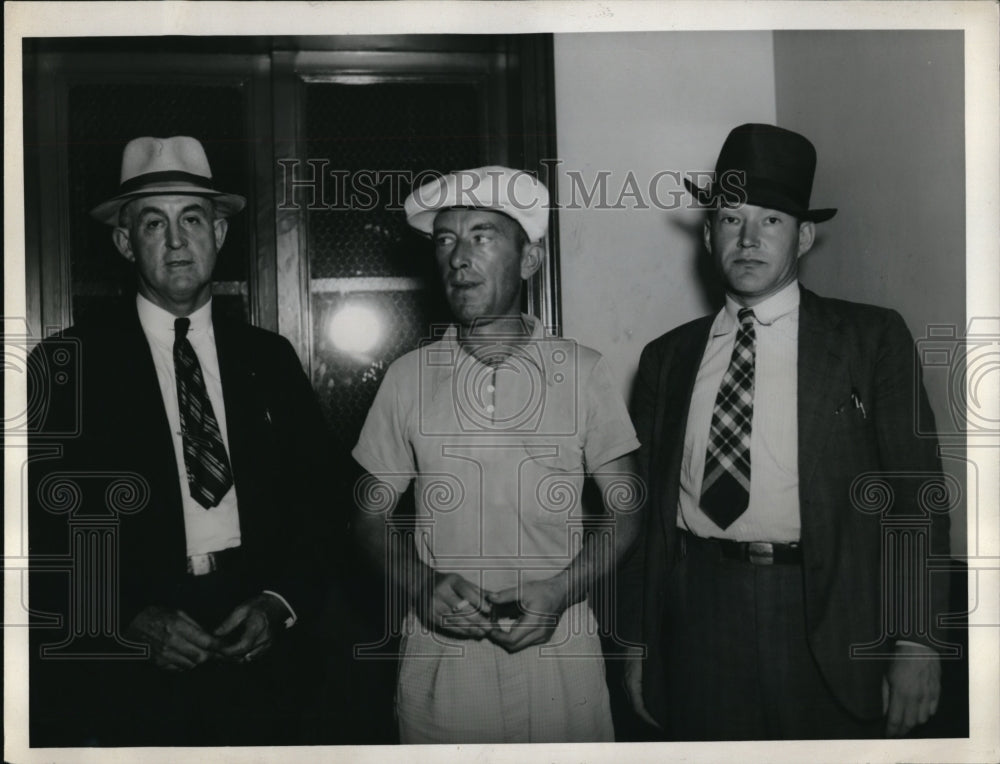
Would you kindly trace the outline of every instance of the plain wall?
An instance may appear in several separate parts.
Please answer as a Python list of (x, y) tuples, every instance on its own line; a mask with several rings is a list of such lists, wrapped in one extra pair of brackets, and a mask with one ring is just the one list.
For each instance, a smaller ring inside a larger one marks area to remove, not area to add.
[[(733, 126), (746, 122), (771, 122), (802, 132), (816, 144), (819, 158), (812, 206), (839, 208), (836, 218), (820, 225), (818, 243), (802, 262), (802, 283), (821, 294), (899, 309), (916, 339), (924, 336), (928, 324), (965, 324), (963, 43), (960, 32), (891, 31), (793, 32), (557, 34), (554, 41), (557, 132), (560, 165), (558, 179), (563, 333), (607, 356), (628, 396), (643, 345), (664, 332), (712, 310), (718, 294), (705, 286), (717, 284), (701, 243), (701, 212), (685, 208), (691, 197), (681, 194), (682, 209), (566, 209), (573, 192), (569, 171), (579, 172), (588, 187), (606, 169), (609, 202), (615, 202), (631, 170), (641, 190), (657, 172), (712, 170), (723, 140)], [(925, 380), (938, 422), (949, 417), (947, 381), (937, 374)], [(952, 552), (966, 553), (964, 504), (953, 516)], [(966, 484), (963, 464), (946, 461), (946, 469)], [(680, 188), (665, 179), (659, 186), (661, 201)]]
[[(608, 34), (557, 34), (554, 41), (557, 136), (560, 165), (558, 193), (561, 206), (572, 202), (572, 171), (580, 172), (589, 189), (600, 171), (608, 171), (608, 198), (614, 204), (631, 170), (646, 197), (650, 180), (660, 171), (686, 173), (713, 169), (720, 145), (733, 125), (746, 121), (775, 121), (772, 33), (660, 32)], [(610, 360), (626, 394), (630, 390), (642, 346), (669, 329), (708, 312), (711, 306), (697, 269), (706, 265), (700, 235), (702, 213), (692, 209), (662, 210), (652, 206), (648, 209), (559, 209), (563, 334), (598, 350)], [(664, 175), (656, 187), (657, 198), (667, 205), (673, 194), (686, 206), (691, 199), (681, 184)]]

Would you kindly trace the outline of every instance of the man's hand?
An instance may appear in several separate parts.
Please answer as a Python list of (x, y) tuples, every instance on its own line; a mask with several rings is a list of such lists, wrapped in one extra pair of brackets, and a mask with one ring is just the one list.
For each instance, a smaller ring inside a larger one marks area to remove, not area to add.
[(937, 710), (940, 692), (940, 659), (936, 651), (923, 645), (905, 643), (896, 645), (895, 653), (883, 681), (883, 713), (887, 714), (886, 737), (899, 737), (905, 735), (914, 727), (927, 721)]
[(242, 662), (248, 662), (265, 653), (271, 646), (275, 637), (284, 629), (284, 622), (290, 615), (288, 610), (278, 597), (262, 593), (235, 608), (213, 633), (223, 644), (219, 653), (224, 657)]
[(128, 638), (150, 645), (154, 665), (165, 670), (184, 671), (192, 669), (211, 659), (218, 657), (222, 644), (220, 640), (208, 633), (185, 612), (152, 606), (139, 612), (127, 629)]
[(560, 617), (568, 605), (567, 583), (564, 574), (546, 580), (526, 583), (487, 596), (493, 604), (506, 603), (520, 601), (524, 614), (513, 623), (509, 632), (505, 632), (495, 626), (488, 638), (511, 653), (517, 652), (533, 645), (547, 643), (551, 638), (558, 624)]
[(644, 704), (642, 692), (642, 659), (638, 657), (628, 657), (624, 665), (624, 686), (626, 694), (634, 711), (642, 720), (660, 730), (662, 726), (648, 712)]
[(415, 605), (417, 612), (426, 626), (446, 634), (460, 637), (480, 639), (486, 636), (491, 626), (488, 616), (489, 606), (481, 589), (457, 574), (432, 572), (419, 600)]

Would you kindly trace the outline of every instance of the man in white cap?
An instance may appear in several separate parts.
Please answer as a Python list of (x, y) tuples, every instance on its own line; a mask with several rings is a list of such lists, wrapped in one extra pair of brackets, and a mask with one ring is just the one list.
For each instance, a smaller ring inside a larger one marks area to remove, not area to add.
[[(618, 559), (636, 538), (632, 453), (638, 445), (611, 371), (596, 351), (547, 334), (538, 320), (521, 313), (521, 284), (542, 266), (548, 215), (548, 190), (528, 173), (499, 166), (452, 173), (415, 190), (404, 203), (409, 225), (433, 238), (437, 268), (456, 323), (441, 338), (401, 357), (388, 370), (352, 455), (368, 473), (357, 488), (356, 530), (367, 552), (389, 579), (405, 593), (409, 609), (404, 628), (396, 701), (402, 743), (493, 743), (610, 741), (613, 735), (601, 646), (587, 595), (612, 572)], [(588, 473), (602, 490), (605, 513), (599, 528), (585, 530), (581, 523), (580, 491)], [(403, 526), (393, 514), (399, 496), (415, 478), (416, 517)]]
[[(230, 217), (244, 208), (245, 198), (216, 190), (204, 148), (194, 137), (136, 138), (124, 148), (119, 193), (93, 210), (91, 215), (110, 226), (116, 248), (135, 268), (137, 295), (117, 314), (68, 329), (61, 337), (74, 340), (80, 354), (70, 366), (51, 363), (58, 347), (43, 342), (34, 357), (40, 371), (69, 368), (79, 376), (67, 385), (48, 384), (46, 391), (80, 390), (80, 435), (59, 441), (61, 456), (40, 463), (31, 473), (34, 485), (56, 472), (73, 477), (81, 487), (80, 512), (98, 516), (112, 499), (89, 476), (121, 474), (134, 481), (147, 503), (122, 516), (116, 531), (117, 591), (111, 591), (114, 633), (125, 643), (147, 646), (149, 661), (122, 660), (40, 661), (33, 678), (32, 724), (40, 744), (173, 745), (295, 742), (296, 723), (279, 688), (295, 684), (293, 664), (283, 660), (300, 627), (275, 651), (280, 636), (317, 604), (316, 512), (319, 499), (315, 478), (327, 467), (322, 415), (291, 344), (275, 334), (213, 316), (211, 280)], [(68, 513), (54, 514), (50, 497), (32, 492), (31, 552), (66, 553)], [(75, 402), (55, 396), (49, 403), (55, 413)], [(72, 583), (79, 588), (99, 584), (89, 579)]]

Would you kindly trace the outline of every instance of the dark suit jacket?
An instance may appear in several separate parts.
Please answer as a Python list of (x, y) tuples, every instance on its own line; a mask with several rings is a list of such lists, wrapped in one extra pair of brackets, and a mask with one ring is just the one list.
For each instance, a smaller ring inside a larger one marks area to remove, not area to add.
[[(41, 344), (32, 355), (29, 388), (35, 416), (30, 470), (29, 541), (32, 554), (68, 554), (69, 525), (89, 519), (117, 520), (118, 567), (117, 628), (122, 636), (136, 612), (147, 606), (181, 607), (180, 592), (186, 575), (186, 546), (178, 472), (166, 415), (149, 346), (140, 326), (133, 301), (108, 317), (73, 328)], [(315, 395), (290, 344), (280, 336), (251, 326), (230, 322), (215, 314), (214, 325), (228, 429), (228, 439), (239, 509), (242, 545), (250, 563), (244, 589), (247, 597), (269, 588), (285, 597), (301, 619), (309, 619), (323, 596), (319, 562), (323, 541), (321, 515), (328, 510), (320, 493), (322, 477), (331, 466), (326, 431)], [(115, 513), (124, 496), (114, 497), (107, 490), (115, 474), (132, 474), (149, 500), (139, 511)], [(55, 473), (69, 474), (81, 498), (70, 512), (53, 513), (53, 487), (42, 482)], [(53, 446), (62, 453), (47, 456)]]
[[(866, 655), (887, 655), (896, 637), (930, 643), (936, 638), (921, 627), (930, 621), (927, 611), (944, 612), (944, 587), (933, 587), (933, 597), (927, 596), (926, 566), (897, 555), (890, 570), (899, 604), (883, 611), (883, 598), (891, 596), (883, 582), (883, 533), (893, 521), (917, 530), (933, 555), (948, 556), (948, 514), (931, 511), (925, 484), (941, 485), (936, 439), (916, 436), (917, 408), (924, 423), (933, 421), (920, 378), (911, 337), (901, 317), (892, 310), (819, 297), (802, 288), (798, 346), (798, 413), (799, 483), (807, 622), (811, 649), (836, 697), (851, 711), (864, 719), (880, 716), (884, 660), (851, 658), (852, 646), (872, 645)], [(663, 631), (670, 614), (664, 610), (664, 586), (674, 563), (680, 467), (691, 394), (714, 316), (707, 316), (677, 328), (648, 344), (642, 354), (635, 387), (633, 414), (641, 445), (640, 470), (648, 485), (644, 542), (624, 567), (620, 592), (621, 620), (626, 638), (648, 647), (642, 678), (646, 709), (665, 723)], [(905, 606), (915, 618), (908, 624), (895, 621)], [(851, 403), (852, 390), (860, 396), (867, 416)], [(892, 497), (878, 487), (886, 484)]]

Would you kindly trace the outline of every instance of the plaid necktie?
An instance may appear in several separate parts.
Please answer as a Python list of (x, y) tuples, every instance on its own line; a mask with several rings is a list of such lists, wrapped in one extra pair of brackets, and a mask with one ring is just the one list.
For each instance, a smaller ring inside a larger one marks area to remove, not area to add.
[(189, 318), (176, 318), (175, 323), (175, 340), (173, 350), (185, 464), (191, 496), (202, 506), (208, 509), (215, 507), (233, 484), (231, 469), (218, 424), (206, 390), (201, 369), (193, 348), (186, 336), (190, 323)]
[(738, 314), (740, 326), (736, 336), (729, 366), (724, 375), (717, 396), (710, 429), (700, 505), (708, 517), (721, 528), (728, 528), (747, 508), (749, 499), (750, 477), (750, 447), (754, 392), (755, 348), (754, 314), (750, 308), (743, 308)]

